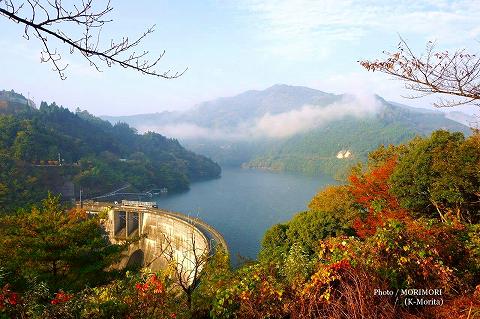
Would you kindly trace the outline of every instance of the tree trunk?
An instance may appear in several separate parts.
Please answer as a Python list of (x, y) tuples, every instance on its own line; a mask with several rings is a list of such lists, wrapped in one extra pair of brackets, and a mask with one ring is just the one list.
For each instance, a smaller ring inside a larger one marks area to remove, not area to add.
[(431, 199), (430, 200), (436, 209), (439, 214), (442, 221), (442, 222), (446, 222), (446, 220), (443, 213), (441, 211), (439, 206), (435, 200)]

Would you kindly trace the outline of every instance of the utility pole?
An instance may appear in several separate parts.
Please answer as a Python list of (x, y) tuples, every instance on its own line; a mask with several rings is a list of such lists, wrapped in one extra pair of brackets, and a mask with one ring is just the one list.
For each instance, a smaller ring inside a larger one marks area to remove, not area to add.
[(80, 203), (80, 208), (83, 208), (82, 197), (83, 190), (84, 189), (80, 188), (80, 199), (79, 197)]

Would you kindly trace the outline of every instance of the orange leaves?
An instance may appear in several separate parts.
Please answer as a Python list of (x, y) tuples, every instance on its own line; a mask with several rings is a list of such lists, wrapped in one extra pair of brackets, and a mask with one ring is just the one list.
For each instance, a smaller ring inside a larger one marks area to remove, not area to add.
[(315, 300), (315, 302), (322, 301), (328, 301), (331, 297), (333, 289), (333, 283), (341, 278), (337, 273), (328, 267), (322, 267), (319, 271), (312, 275), (311, 280), (304, 287), (300, 294), (300, 302), (303, 303), (308, 300), (308, 301)]
[(341, 260), (327, 265), (320, 266), (317, 272), (311, 276), (310, 280), (299, 290), (295, 292), (295, 298), (291, 304), (291, 318), (338, 318), (328, 315), (332, 309), (336, 308), (342, 300), (343, 288), (347, 282), (349, 276), (356, 271), (346, 259)]
[(60, 291), (56, 293), (54, 299), (51, 300), (51, 304), (54, 305), (67, 302), (73, 298), (73, 296), (72, 294), (68, 294), (60, 290)]
[(359, 237), (361, 238), (365, 238), (374, 234), (375, 234), (377, 228), (383, 225), (384, 223), (383, 219), (379, 216), (374, 216), (370, 214), (363, 220), (360, 218), (355, 219), (354, 223), (353, 224), (353, 228), (356, 232)]
[(165, 287), (162, 281), (158, 278), (156, 274), (152, 274), (144, 283), (138, 283), (134, 286), (141, 297), (149, 297), (150, 293), (157, 294), (161, 294), (165, 293)]
[(333, 270), (338, 272), (344, 269), (352, 268), (349, 260), (343, 259), (339, 261), (328, 266)]
[(393, 205), (396, 209), (398, 207), (398, 203), (394, 197), (388, 193), (389, 187), (387, 182), (395, 167), (397, 162), (396, 156), (385, 161), (384, 165), (376, 168), (360, 177), (352, 174), (349, 178), (351, 185), (350, 190), (359, 204), (363, 205), (371, 208), (371, 202), (376, 199), (385, 199), (389, 205)]
[(68, 211), (68, 215), (69, 219), (74, 220), (84, 220), (87, 218), (87, 214), (85, 210), (77, 207), (74, 207)]
[(363, 238), (372, 235), (376, 232), (377, 227), (384, 225), (389, 219), (405, 219), (408, 213), (401, 208), (396, 197), (389, 193), (390, 187), (388, 180), (396, 167), (397, 161), (397, 157), (395, 156), (386, 160), (381, 166), (377, 167), (361, 176), (353, 175), (349, 176), (350, 186), (350, 192), (354, 197), (356, 202), (362, 206), (366, 211), (367, 215), (364, 219), (357, 218), (354, 222), (353, 227), (359, 236)]

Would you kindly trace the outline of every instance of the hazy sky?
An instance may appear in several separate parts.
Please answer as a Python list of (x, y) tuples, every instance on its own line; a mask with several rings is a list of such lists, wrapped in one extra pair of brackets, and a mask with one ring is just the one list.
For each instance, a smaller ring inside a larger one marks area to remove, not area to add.
[[(151, 25), (156, 24), (156, 30), (141, 46), (154, 54), (167, 50), (159, 66), (160, 70), (188, 70), (180, 79), (166, 80), (146, 76), (119, 67), (105, 68), (99, 74), (77, 55), (64, 54), (64, 58), (70, 65), (66, 72), (67, 78), (63, 82), (47, 63), (40, 64), (40, 44), (36, 39), (24, 40), (22, 27), (0, 16), (0, 88), (12, 89), (30, 96), (37, 103), (43, 100), (56, 102), (72, 109), (79, 107), (98, 115), (106, 114), (115, 115), (134, 114), (188, 108), (200, 102), (222, 96), (229, 96), (250, 89), (263, 89), (277, 83), (307, 86), (329, 92), (376, 93), (388, 99), (417, 106), (429, 105), (432, 99), (410, 101), (400, 97), (406, 94), (400, 82), (391, 80), (386, 75), (366, 72), (357, 63), (359, 59), (382, 57), (382, 50), (394, 50), (401, 34), (416, 51), (421, 52), (428, 40), (436, 40), (440, 49), (468, 48), (474, 52), (478, 52), (480, 36), (480, 1), (448, 1), (438, 0), (418, 1), (320, 0), (316, 1), (298, 0), (279, 0), (261, 1), (257, 0), (151, 1), (127, 1), (111, 0), (114, 11), (111, 15), (113, 21), (104, 28), (103, 38), (107, 44), (111, 37), (127, 35), (134, 37)], [(50, 45), (61, 48), (60, 44), (52, 40)]]

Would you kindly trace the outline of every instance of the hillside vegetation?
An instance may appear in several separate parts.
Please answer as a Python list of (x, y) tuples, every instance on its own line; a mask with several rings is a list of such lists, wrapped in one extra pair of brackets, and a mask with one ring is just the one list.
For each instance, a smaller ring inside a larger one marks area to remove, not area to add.
[(42, 102), (38, 110), (20, 101), (17, 95), (13, 102), (5, 98), (1, 101), (6, 107), (0, 110), (0, 209), (16, 207), (36, 202), (45, 197), (48, 191), (61, 192), (71, 198), (74, 184), (76, 190), (83, 189), (85, 197), (101, 194), (130, 183), (132, 191), (139, 191), (164, 187), (173, 192), (188, 189), (190, 181), (220, 177), (220, 167), (209, 159), (184, 149), (177, 140), (167, 138), (157, 133), (149, 132), (141, 135), (124, 123), (111, 124), (80, 110), (74, 113), (53, 103), (49, 104)]
[[(62, 215), (54, 199), (48, 197), (38, 211), (0, 218), (0, 278), (0, 315), (28, 318), (223, 318), (243, 318), (247, 319), (280, 318), (393, 318), (419, 319), (477, 318), (480, 312), (480, 135), (477, 131), (466, 139), (463, 134), (439, 130), (424, 138), (418, 137), (398, 146), (381, 146), (369, 154), (368, 163), (352, 170), (345, 184), (325, 188), (314, 195), (306, 212), (300, 212), (288, 222), (274, 226), (266, 232), (258, 260), (246, 262), (236, 269), (231, 269), (228, 256), (219, 248), (201, 272), (199, 284), (188, 297), (174, 280), (171, 267), (157, 273), (151, 273), (148, 269), (138, 272), (99, 272), (99, 276), (92, 276), (92, 267), (100, 267), (113, 260), (121, 247), (101, 244), (97, 238), (95, 248), (84, 243), (77, 233), (86, 231), (92, 239), (99, 236), (92, 224), (101, 222), (97, 217), (88, 219), (78, 209)], [(84, 269), (76, 267), (83, 265), (87, 249), (95, 249), (99, 261)], [(48, 235), (58, 245), (46, 246), (32, 236), (32, 229), (43, 236)], [(52, 273), (51, 259), (67, 266), (59, 273)], [(49, 258), (32, 259), (32, 252)], [(74, 280), (80, 271), (85, 273), (81, 281)]]
[[(297, 172), (309, 175), (327, 174), (342, 179), (346, 177), (349, 167), (359, 161), (366, 161), (369, 152), (384, 144), (399, 144), (407, 141), (417, 135), (424, 136), (439, 128), (470, 134), (469, 127), (449, 119), (441, 112), (411, 107), (387, 101), (378, 96), (359, 98), (345, 94), (336, 95), (305, 87), (278, 84), (264, 90), (251, 90), (232, 97), (221, 98), (202, 103), (185, 112), (168, 112), (118, 117), (102, 117), (112, 122), (123, 121), (141, 130), (150, 129), (161, 133), (168, 132), (179, 139), (192, 150), (205, 155), (226, 166), (240, 166), (273, 170)], [(351, 156), (341, 159), (336, 158), (340, 151), (350, 151)]]

